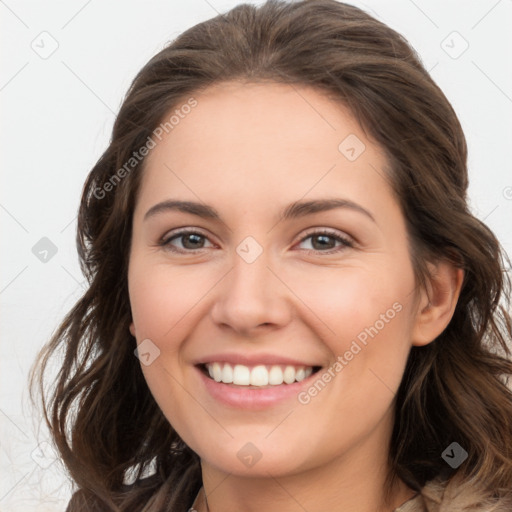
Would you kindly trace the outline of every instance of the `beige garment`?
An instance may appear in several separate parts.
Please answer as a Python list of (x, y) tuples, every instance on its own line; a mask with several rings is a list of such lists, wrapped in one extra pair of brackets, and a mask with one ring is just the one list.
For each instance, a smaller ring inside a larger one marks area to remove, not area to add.
[[(437, 479), (428, 482), (419, 493), (397, 508), (392, 512), (512, 512), (512, 493), (508, 497), (492, 501), (484, 496), (475, 486), (468, 482), (462, 485), (453, 477), (447, 484)], [(202, 495), (203, 488), (201, 488), (194, 502), (194, 506), (198, 503), (200, 496), (204, 499), (204, 495)], [(195, 512), (195, 510), (192, 506), (189, 510)]]
[(394, 512), (512, 512), (512, 495), (509, 493), (508, 497), (494, 500), (486, 496), (475, 486), (468, 482), (460, 486), (458, 479), (453, 478), (446, 484), (436, 479), (429, 482), (424, 486), (420, 493), (397, 508)]

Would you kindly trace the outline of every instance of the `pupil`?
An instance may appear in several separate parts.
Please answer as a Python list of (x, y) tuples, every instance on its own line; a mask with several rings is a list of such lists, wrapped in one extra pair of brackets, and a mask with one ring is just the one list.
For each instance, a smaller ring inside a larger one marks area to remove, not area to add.
[[(327, 246), (332, 246), (332, 242), (330, 245), (328, 242), (329, 239), (331, 239), (331, 237), (327, 235), (318, 235), (314, 237), (313, 238), (313, 245), (315, 248), (316, 249), (321, 248), (332, 248)], [(325, 243), (321, 243), (319, 247), (315, 247), (315, 240), (322, 240), (325, 242), (327, 239), (327, 245)]]
[(194, 246), (194, 243), (199, 243), (200, 246), (201, 239), (202, 237), (198, 235), (194, 234), (188, 234), (190, 235), (185, 235), (184, 240), (184, 246), (187, 247), (187, 242), (191, 239), (195, 238), (195, 242), (193, 239), (192, 244), (192, 249), (197, 248), (197, 246)]

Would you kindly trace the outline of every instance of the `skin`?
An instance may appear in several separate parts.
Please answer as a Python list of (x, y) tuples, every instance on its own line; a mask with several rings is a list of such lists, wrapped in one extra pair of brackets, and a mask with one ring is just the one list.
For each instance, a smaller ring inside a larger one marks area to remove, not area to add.
[[(383, 507), (383, 487), (393, 420), (394, 396), (399, 386), (411, 346), (428, 344), (445, 329), (453, 314), (463, 278), (462, 271), (442, 262), (430, 265), (433, 275), (425, 291), (417, 288), (411, 263), (404, 217), (385, 176), (386, 159), (382, 150), (367, 137), (348, 110), (315, 89), (271, 83), (247, 84), (232, 82), (219, 84), (194, 96), (199, 104), (166, 135), (148, 155), (134, 215), (129, 271), (129, 289), (133, 320), (130, 330), (139, 343), (148, 338), (161, 352), (151, 364), (141, 366), (151, 392), (171, 424), (201, 459), (204, 487), (211, 512), (259, 511), (308, 512), (355, 510), (365, 512), (394, 509), (415, 494), (402, 482), (394, 489), (390, 506)], [(192, 363), (203, 356), (222, 351), (251, 354), (271, 353), (319, 363), (326, 369), (349, 349), (353, 340), (397, 303), (402, 308), (307, 405), (294, 398), (264, 410), (242, 410), (217, 403), (205, 389)], [(367, 209), (375, 220), (351, 208), (337, 208), (279, 222), (279, 211), (294, 201), (343, 197)], [(166, 211), (143, 220), (147, 211), (156, 204), (172, 198), (207, 203), (219, 212), (222, 222), (177, 211)], [(337, 147), (351, 133), (366, 145), (357, 160), (349, 161)], [(235, 251), (248, 235), (256, 240), (263, 252), (250, 264)], [(236, 455), (250, 441), (262, 456), (251, 468), (244, 465)], [(194, 228), (203, 238), (177, 237), (163, 247), (158, 242), (176, 232), (178, 228)], [(307, 236), (326, 228), (353, 242), (353, 248), (323, 236)], [(197, 500), (198, 512), (206, 510), (203, 501)]]

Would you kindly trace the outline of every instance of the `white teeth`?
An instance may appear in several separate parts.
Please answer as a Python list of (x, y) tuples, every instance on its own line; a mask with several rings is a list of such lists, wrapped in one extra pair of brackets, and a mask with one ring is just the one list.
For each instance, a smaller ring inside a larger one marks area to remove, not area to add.
[(283, 374), (283, 379), (285, 383), (290, 384), (294, 382), (296, 373), (295, 368), (292, 366), (286, 366), (286, 367)]
[(221, 382), (222, 378), (222, 370), (220, 364), (216, 362), (217, 363), (213, 363), (213, 368), (212, 366), (213, 372), (213, 379), (218, 382)]
[(225, 364), (223, 369), (222, 372), (222, 382), (227, 383), (232, 383), (233, 381), (233, 369), (231, 365), (227, 365)]
[(239, 365), (235, 365), (233, 372), (233, 383), (237, 385), (250, 385), (250, 370), (247, 366)]
[(279, 385), (283, 383), (283, 372), (280, 366), (272, 366), (270, 370), (268, 380), (270, 385)]
[(217, 382), (230, 383), (241, 386), (262, 386), (288, 384), (301, 381), (310, 376), (313, 371), (312, 367), (297, 366), (297, 367), (289, 365), (285, 366), (275, 365), (270, 366), (262, 365), (258, 365), (251, 367), (239, 364), (232, 366), (228, 363), (213, 362), (205, 365), (211, 378)]
[(260, 365), (255, 367), (251, 370), (250, 384), (256, 386), (264, 386), (268, 385), (269, 381), (269, 373), (264, 365)]

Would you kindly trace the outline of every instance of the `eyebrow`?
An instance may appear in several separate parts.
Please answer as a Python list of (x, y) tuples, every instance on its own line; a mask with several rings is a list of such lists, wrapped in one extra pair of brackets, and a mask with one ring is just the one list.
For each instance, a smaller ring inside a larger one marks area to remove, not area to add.
[[(337, 198), (305, 201), (297, 201), (289, 205), (279, 213), (279, 220), (287, 220), (301, 217), (320, 212), (332, 210), (338, 208), (345, 208), (353, 210), (363, 214), (369, 218), (374, 222), (376, 222), (372, 213), (360, 205), (350, 200)], [(221, 217), (217, 210), (210, 206), (199, 202), (173, 200), (169, 199), (159, 203), (151, 207), (146, 213), (144, 217), (144, 221), (159, 214), (170, 211), (178, 211), (195, 215), (203, 218), (217, 220), (222, 222)]]

